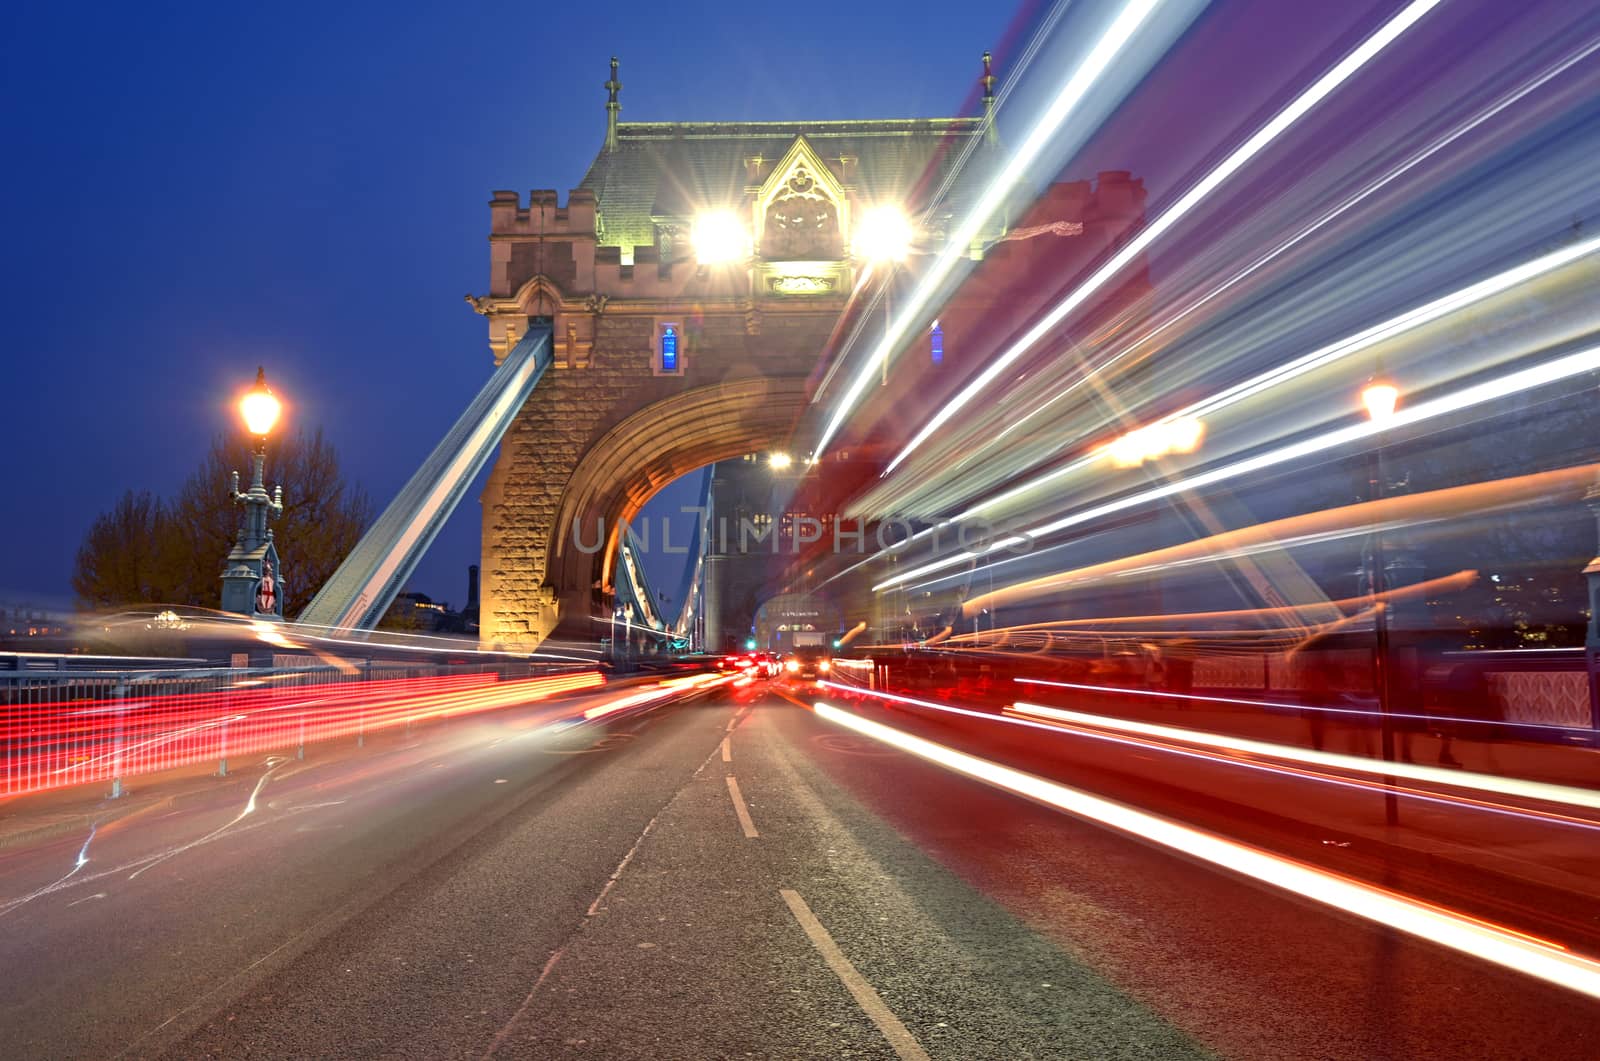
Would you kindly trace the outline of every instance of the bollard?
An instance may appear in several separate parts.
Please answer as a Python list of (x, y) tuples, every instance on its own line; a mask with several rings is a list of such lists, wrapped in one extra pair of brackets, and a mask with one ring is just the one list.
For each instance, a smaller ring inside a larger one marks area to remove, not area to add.
[(216, 776), (225, 778), (228, 774), (227, 765), (227, 748), (226, 744), (227, 732), (227, 721), (223, 720), (221, 727), (221, 740), (219, 769)]
[(114, 740), (112, 788), (110, 798), (119, 799), (123, 794), (122, 774), (123, 768), (124, 727), (127, 693), (127, 675), (119, 675), (113, 693), (116, 704), (117, 719)]
[[(364, 733), (364, 697), (358, 708), (358, 729), (357, 748), (364, 747), (365, 742)], [(371, 662), (370, 658), (363, 662), (362, 667), (363, 673), (362, 682), (370, 682)]]

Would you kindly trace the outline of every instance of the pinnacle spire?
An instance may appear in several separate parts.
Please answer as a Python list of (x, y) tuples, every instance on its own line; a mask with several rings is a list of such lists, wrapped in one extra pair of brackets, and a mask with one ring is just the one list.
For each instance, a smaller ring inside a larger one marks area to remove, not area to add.
[(618, 95), (622, 85), (618, 79), (618, 59), (614, 55), (610, 60), (610, 78), (604, 85), (608, 92), (608, 100), (606, 107), (608, 113), (607, 122), (606, 149), (610, 151), (616, 149), (619, 106)]
[(982, 84), (984, 89), (983, 100), (986, 140), (992, 146), (998, 145), (998, 132), (994, 123), (995, 98), (993, 89), (996, 79), (992, 71), (992, 55), (988, 50), (982, 54), (983, 71)]

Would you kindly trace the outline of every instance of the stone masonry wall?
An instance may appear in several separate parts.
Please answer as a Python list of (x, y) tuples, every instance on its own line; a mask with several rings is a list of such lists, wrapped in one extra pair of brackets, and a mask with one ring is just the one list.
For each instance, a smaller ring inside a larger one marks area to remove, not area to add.
[[(797, 313), (767, 313), (757, 334), (751, 334), (744, 310), (685, 315), (684, 376), (657, 376), (653, 372), (655, 314), (619, 312), (614, 305), (595, 321), (594, 352), (588, 366), (549, 369), (508, 431), (483, 497), (481, 636), (485, 645), (531, 646), (550, 634), (559, 620), (558, 603), (564, 591), (582, 588), (551, 585), (546, 581), (556, 536), (571, 529), (554, 527), (564, 491), (587, 450), (624, 418), (678, 393), (747, 375), (803, 376), (812, 369), (834, 319), (832, 314), (796, 306)], [(648, 431), (642, 433), (638, 445), (683, 445), (682, 441), (653, 440)], [(602, 513), (609, 526), (617, 514)]]

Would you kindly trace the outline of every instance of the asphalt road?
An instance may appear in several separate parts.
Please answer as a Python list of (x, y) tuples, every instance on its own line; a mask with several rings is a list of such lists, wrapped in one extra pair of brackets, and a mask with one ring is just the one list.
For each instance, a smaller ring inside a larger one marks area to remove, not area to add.
[(789, 699), (800, 690), (759, 683), (559, 732), (544, 726), (549, 708), (514, 710), (389, 737), (361, 749), (312, 746), (306, 759), (235, 763), (233, 777), (145, 785), (139, 810), (94, 829), (0, 849), (0, 1057), (771, 1058), (1171, 1058), (1596, 1057), (1600, 1011), (1582, 999), (1249, 884), (959, 777), (832, 726)]

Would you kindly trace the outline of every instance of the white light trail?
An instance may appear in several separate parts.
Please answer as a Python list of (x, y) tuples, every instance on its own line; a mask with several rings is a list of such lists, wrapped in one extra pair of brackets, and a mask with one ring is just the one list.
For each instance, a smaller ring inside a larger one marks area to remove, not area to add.
[(1600, 346), (1592, 346), (1572, 354), (1464, 388), (1452, 394), (1401, 409), (1385, 422), (1360, 421), (1206, 472), (1162, 484), (1029, 529), (996, 542), (982, 552), (965, 551), (899, 574), (872, 587), (875, 592), (927, 574), (1156, 500), (1246, 475), (1382, 433), (1459, 411), (1600, 368)]
[[(1022, 709), (1039, 710), (1041, 705), (1016, 703), (1004, 714), (930, 701), (823, 680), (818, 685), (849, 695), (881, 700), (1015, 727), (1052, 730), (1079, 738), (1106, 741), (1140, 749), (1155, 748), (1172, 755), (1214, 765), (1221, 764), (1256, 772), (1313, 780), (1318, 783), (1370, 792), (1386, 790), (1374, 783), (1324, 774), (1304, 772), (1255, 759), (1220, 756), (1203, 749), (1203, 742), (1182, 738), (1174, 738), (1193, 747), (1177, 747), (1154, 735), (1120, 734), (1110, 725), (1103, 728), (1088, 724), (1050, 724), (1042, 712), (1036, 719)], [(1588, 807), (1600, 791), (1504, 778), (1472, 772), (1415, 767), (1441, 777), (1416, 775), (1417, 780), (1438, 780), (1460, 788), (1479, 788), (1484, 791), (1501, 792), (1493, 783), (1505, 782), (1522, 787), (1512, 795)], [(1564, 814), (1531, 810), (1472, 798), (1413, 789), (1393, 789), (1399, 797), (1443, 806), (1589, 830), (1600, 830), (1600, 822)], [(1384, 768), (1374, 767), (1371, 760), (1355, 759), (1359, 765), (1320, 763), (1359, 772), (1393, 776), (1410, 776), (1386, 767), (1410, 765), (1390, 763)], [(1260, 754), (1292, 762), (1303, 748), (1255, 742), (1273, 750)], [(1480, 786), (1474, 782), (1481, 778), (1490, 783)], [(1430, 721), (1460, 721), (1433, 717)], [(1375, 719), (1375, 712), (1358, 712)], [(1037, 682), (1037, 684), (1062, 685), (1067, 683)], [(1394, 717), (1427, 717), (1421, 716), (1390, 715)], [(1106, 719), (1117, 724), (1126, 720)]]
[[(1162, 423), (1189, 417), (1210, 416), (1245, 399), (1366, 350), (1371, 347), (1544, 276), (1600, 250), (1600, 237), (1566, 247), (1489, 277), (1314, 350), (1174, 412), (1155, 423)], [(960, 524), (1101, 461), (1103, 452), (1097, 450), (971, 506), (939, 526), (943, 527)], [(880, 554), (871, 555), (832, 577), (830, 582), (876, 560)], [(935, 531), (932, 527), (911, 536), (904, 545), (910, 545)], [(1010, 544), (1020, 544), (1024, 539), (1010, 539)]]
[(1090, 714), (1026, 702), (1014, 703), (1013, 710), (1036, 717), (1247, 754), (1381, 776), (1401, 777), (1417, 781), (1600, 810), (1600, 791), (1481, 773), (1341, 754), (1190, 729)]
[(950, 400), (924, 426), (888, 465), (883, 474), (890, 474), (929, 437), (1072, 313), (1233, 175), (1422, 18), (1443, 0), (1415, 0), (1309, 87), (1198, 182), (1175, 203), (1124, 245), (1117, 253), (1027, 331)]
[[(1148, 344), (1239, 283), (1400, 178), (1535, 92), (1600, 49), (1600, 40), (1586, 45), (1500, 98), (1481, 112), (1414, 152), (1396, 167), (1368, 184), (1238, 270), (1142, 337), (1141, 343)], [(1085, 377), (1060, 390), (1027, 414), (1014, 420), (994, 437), (1000, 441), (1085, 384)], [(1103, 371), (1131, 351), (1125, 348), (1103, 362), (1098, 368)]]
[[(1346, 715), (1376, 721), (1386, 713), (1363, 708), (1336, 708), (1299, 703), (1184, 693), (1175, 693), (1152, 689), (1139, 689), (1115, 686), (1065, 682), (1031, 678), (1014, 678), (1017, 683), (1090, 692), (1169, 700), (1176, 699), (1197, 703), (1215, 703), (1301, 713), (1306, 712), (1335, 715)], [(1487, 719), (1391, 711), (1386, 714), (1389, 718), (1434, 723), (1446, 722), (1466, 724), (1484, 728), (1547, 729), (1559, 732), (1571, 728), (1545, 723), (1519, 723)], [(1520, 652), (1568, 651), (1564, 649), (1555, 650), (1524, 649)]]
[(1424, 940), (1594, 998), (1600, 998), (1600, 963), (1526, 934), (1256, 848), (1178, 822), (947, 747), (856, 716), (824, 702), (816, 702), (813, 710), (823, 719), (986, 784), (1119, 831)]
[(820, 457), (862, 395), (901, 341), (987, 222), (1002, 205), (1013, 188), (1087, 96), (1096, 81), (1160, 5), (1160, 0), (1134, 0), (1126, 4), (1051, 102), (1047, 109), (986, 189), (982, 196), (950, 237), (916, 287), (900, 313), (849, 386), (815, 446), (812, 456)]
[[(1081, 727), (1073, 735), (1150, 747), (1147, 743), (1118, 736), (1116, 732), (1194, 745), (1194, 751), (1161, 745), (1163, 751), (1209, 762), (1228, 762), (1232, 765), (1282, 775), (1283, 770), (1263, 762), (1216, 757), (1199, 749), (1209, 745), (1219, 749), (1381, 776), (1390, 776), (1554, 803), (1568, 803), (1571, 807), (1600, 808), (1600, 792), (1572, 786), (1491, 775), (1468, 770), (1443, 770), (1406, 763), (1379, 763), (1363, 757), (1311, 751), (1287, 744), (1276, 744), (1175, 727), (1168, 727), (1026, 703), (1011, 704), (1011, 711), (1001, 715), (964, 707), (823, 680), (817, 684), (853, 696), (859, 696), (976, 719), (1038, 730), (1051, 727), (1042, 720), (1052, 719)], [(1600, 830), (1600, 822), (1544, 814), (1410, 789), (1399, 794), (1445, 806), (1539, 819)], [(1149, 690), (1131, 690), (1018, 678), (1018, 682), (1114, 693), (1140, 693), (1161, 696)], [(1293, 707), (1299, 711), (1316, 711), (1301, 704), (1275, 704), (1238, 699), (1223, 702), (1259, 707)], [(1429, 722), (1468, 722), (1435, 715), (1390, 714), (1391, 719), (1423, 719)], [(1357, 714), (1376, 722), (1379, 712), (1333, 710), (1341, 714)], [(1338, 778), (1322, 775), (1317, 781), (1339, 784)], [(1205, 696), (1184, 696), (1180, 699), (1222, 699)]]

